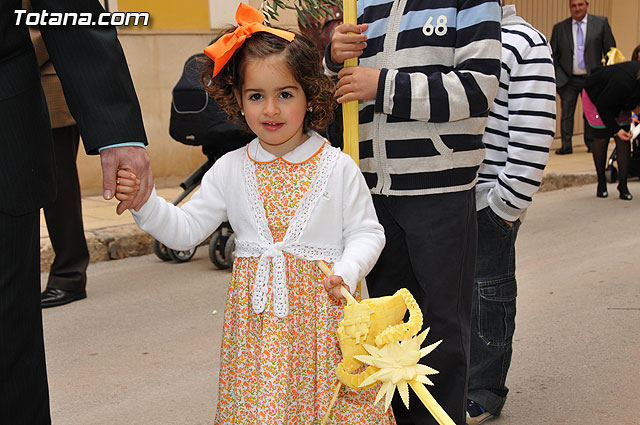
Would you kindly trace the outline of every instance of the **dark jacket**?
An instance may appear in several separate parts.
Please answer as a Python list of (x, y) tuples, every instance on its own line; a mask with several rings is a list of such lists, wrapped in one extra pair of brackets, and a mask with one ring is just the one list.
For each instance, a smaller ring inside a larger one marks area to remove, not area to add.
[[(16, 25), (16, 10), (21, 9), (21, 0), (2, 0), (0, 4), (0, 105), (0, 212), (17, 215), (35, 211), (53, 200), (56, 196), (53, 152), (49, 119), (40, 81), (40, 70), (23, 16), (21, 25)], [(43, 26), (40, 30), (63, 87), (68, 105), (80, 128), (85, 148), (89, 154), (96, 154), (100, 147), (131, 141), (146, 142), (140, 109), (124, 55), (113, 27), (73, 26)], [(33, 11), (79, 12), (104, 13), (98, 1), (32, 0)]]
[[(609, 24), (606, 17), (588, 14), (584, 58), (588, 75), (594, 70), (602, 66), (601, 60), (611, 47), (615, 47), (616, 43)], [(574, 47), (572, 28), (572, 18), (568, 18), (556, 24), (553, 29), (550, 43), (552, 48), (556, 75), (557, 88), (564, 86), (572, 75)]]
[[(29, 27), (32, 43), (33, 43), (41, 75), (41, 82), (44, 92), (48, 108), (51, 126), (53, 128), (58, 128), (75, 125), (75, 121), (67, 106), (61, 84), (54, 67), (50, 59), (40, 32), (37, 26)], [(29, 0), (23, 0), (24, 5), (26, 1), (30, 4)]]
[(585, 89), (591, 101), (596, 107), (600, 116), (606, 127), (613, 135), (620, 129), (615, 118), (623, 111), (630, 111), (640, 104), (640, 80), (637, 79), (640, 74), (640, 62), (624, 62), (618, 64), (600, 68), (592, 73), (587, 79), (585, 83)]

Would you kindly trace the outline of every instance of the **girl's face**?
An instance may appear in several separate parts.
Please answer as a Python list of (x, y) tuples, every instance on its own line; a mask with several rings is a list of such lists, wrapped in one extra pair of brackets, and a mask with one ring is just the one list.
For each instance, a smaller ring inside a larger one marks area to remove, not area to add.
[(282, 55), (272, 55), (265, 58), (247, 61), (244, 67), (244, 84), (240, 93), (235, 92), (236, 96), (249, 128), (256, 134), (263, 148), (269, 152), (279, 157), (301, 145), (308, 137), (303, 132), (303, 126), (307, 105), (307, 101), (304, 91), (291, 72)]

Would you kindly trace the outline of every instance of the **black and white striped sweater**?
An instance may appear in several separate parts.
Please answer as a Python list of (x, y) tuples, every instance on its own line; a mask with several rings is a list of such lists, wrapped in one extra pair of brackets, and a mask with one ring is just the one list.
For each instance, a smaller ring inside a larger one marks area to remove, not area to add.
[(478, 210), (488, 206), (503, 219), (514, 222), (531, 203), (533, 194), (538, 190), (549, 155), (549, 148), (555, 134), (556, 122), (556, 84), (551, 49), (545, 37), (521, 18), (515, 15), (515, 6), (505, 6), (502, 22), (502, 68), (498, 93), (490, 111), (484, 138), (486, 156), (480, 167), (476, 196)]
[[(484, 157), (482, 138), (489, 109), (497, 90), (500, 67), (500, 8), (498, 0), (358, 0), (358, 23), (369, 23), (367, 46), (360, 58), (360, 65), (381, 70), (376, 100), (360, 101), (360, 167), (373, 194), (389, 195), (420, 195), (460, 191), (472, 188), (476, 184), (478, 167)], [(324, 64), (329, 72), (337, 72), (341, 67), (331, 63), (329, 46)]]

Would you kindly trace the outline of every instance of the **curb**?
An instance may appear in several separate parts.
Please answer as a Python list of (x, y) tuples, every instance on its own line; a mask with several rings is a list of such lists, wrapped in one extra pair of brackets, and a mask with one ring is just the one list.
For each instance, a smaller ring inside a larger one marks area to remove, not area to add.
[(539, 192), (543, 192), (557, 190), (571, 187), (580, 186), (588, 184), (592, 184), (597, 182), (597, 177), (594, 171), (589, 172), (563, 173), (549, 173), (544, 175), (540, 187)]
[[(90, 253), (90, 262), (92, 263), (145, 255), (153, 253), (153, 238), (141, 230), (134, 223), (91, 230), (84, 232)], [(597, 179), (595, 172), (581, 172), (577, 173), (548, 173), (543, 176), (539, 192), (544, 192), (595, 183)], [(53, 249), (48, 238), (42, 238), (40, 251), (41, 255), (41, 273), (49, 270), (54, 257)]]
[[(91, 230), (85, 232), (91, 263), (120, 259), (130, 257), (146, 255), (153, 252), (153, 238), (141, 230), (134, 224), (120, 225)], [(40, 256), (41, 272), (48, 272), (52, 263), (54, 258), (54, 252), (49, 238), (41, 238)]]

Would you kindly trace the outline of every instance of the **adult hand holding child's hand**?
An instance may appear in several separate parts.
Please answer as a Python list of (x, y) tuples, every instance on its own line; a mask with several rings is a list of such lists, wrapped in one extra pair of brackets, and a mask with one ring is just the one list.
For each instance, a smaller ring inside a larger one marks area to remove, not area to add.
[(140, 189), (136, 194), (134, 198), (129, 200), (121, 200), (117, 207), (116, 211), (119, 215), (127, 209), (132, 208), (138, 211), (148, 199), (153, 188), (153, 177), (150, 166), (149, 156), (144, 148), (132, 146), (119, 146), (102, 150), (100, 154), (103, 173), (103, 195), (105, 199), (112, 199), (116, 192), (116, 175), (118, 170), (127, 170), (135, 174), (140, 181)]

